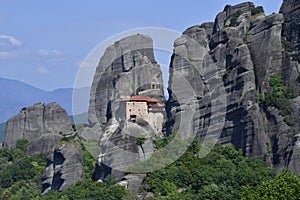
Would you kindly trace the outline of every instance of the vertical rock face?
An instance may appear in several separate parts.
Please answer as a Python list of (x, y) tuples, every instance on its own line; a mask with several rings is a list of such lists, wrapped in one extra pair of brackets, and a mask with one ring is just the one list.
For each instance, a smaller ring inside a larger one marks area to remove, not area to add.
[[(246, 36), (245, 29), (248, 30), (250, 26), (250, 20), (251, 10), (254, 6), (250, 3), (245, 3), (239, 5), (230, 7), (227, 11), (220, 13), (217, 17), (214, 25), (214, 29), (210, 37), (204, 26), (192, 27), (184, 32), (182, 37), (175, 41), (174, 46), (174, 53), (170, 67), (170, 78), (169, 83), (170, 99), (169, 101), (171, 121), (174, 121), (172, 128), (173, 133), (177, 131), (182, 113), (185, 109), (185, 103), (180, 103), (176, 100), (174, 93), (183, 93), (185, 89), (183, 87), (181, 92), (179, 88), (174, 89), (173, 85), (180, 84), (180, 79), (173, 75), (176, 72), (184, 76), (193, 87), (195, 95), (183, 95), (185, 99), (180, 99), (180, 101), (189, 102), (197, 102), (198, 105), (192, 122), (194, 131), (203, 139), (208, 129), (216, 123), (214, 119), (219, 119), (225, 118), (224, 127), (218, 131), (222, 133), (218, 141), (223, 144), (232, 143), (238, 148), (242, 148), (246, 155), (264, 155), (266, 152), (263, 147), (266, 140), (266, 136), (264, 132), (262, 116), (259, 111), (258, 103), (256, 98), (257, 94), (255, 82), (255, 73), (250, 51), (249, 47), (246, 43)], [(208, 83), (212, 77), (216, 80), (221, 78), (221, 84), (214, 86), (226, 94), (225, 100), (226, 104), (223, 112), (221, 108), (217, 108), (218, 112), (212, 113), (211, 106), (213, 98), (210, 97), (213, 91), (208, 86), (217, 82)], [(233, 26), (229, 26), (233, 14), (239, 11), (243, 12), (237, 20), (239, 25)], [(185, 60), (179, 58), (178, 54), (187, 55)], [(198, 46), (194, 45), (191, 40), (197, 41)], [(198, 55), (198, 64), (195, 56)], [(213, 66), (215, 66), (215, 70), (212, 70)], [(196, 68), (197, 73), (193, 72)], [(188, 38), (183, 42), (184, 38)]]
[[(191, 122), (193, 132), (198, 134), (201, 142), (209, 129), (225, 116), (225, 120), (221, 129), (213, 128), (221, 132), (218, 142), (222, 144), (232, 143), (237, 148), (241, 148), (246, 156), (259, 156), (271, 166), (275, 166), (278, 170), (288, 166), (295, 166), (295, 160), (291, 154), (292, 150), (298, 151), (295, 141), (292, 137), (293, 133), (299, 131), (299, 98), (290, 101), (291, 109), (290, 115), (295, 127), (289, 126), (281, 111), (273, 107), (267, 108), (260, 104), (258, 96), (272, 92), (269, 82), (272, 75), (279, 74), (283, 76), (285, 85), (291, 87), (297, 96), (299, 91), (298, 75), (299, 71), (299, 60), (295, 59), (295, 52), (288, 52), (283, 45), (283, 35), (293, 45), (297, 48), (299, 35), (294, 28), (291, 33), (289, 23), (295, 23), (299, 26), (298, 17), (295, 17), (298, 12), (299, 2), (286, 0), (281, 7), (281, 14), (273, 14), (267, 17), (261, 12), (257, 13), (258, 8), (252, 3), (244, 3), (234, 6), (226, 6), (223, 12), (219, 13), (216, 17), (212, 31), (208, 23), (188, 28), (174, 44), (174, 51), (170, 66), (169, 92), (170, 96), (168, 103), (168, 123), (170, 132), (177, 132), (187, 116), (185, 112), (192, 103), (196, 104)], [(218, 80), (220, 75), (223, 80), (219, 87), (224, 87), (226, 106), (224, 115), (221, 106), (217, 107), (218, 112), (213, 112), (212, 100), (218, 96), (212, 97), (212, 93), (210, 79)], [(187, 94), (187, 88), (182, 86), (183, 79), (187, 82), (187, 86), (192, 88), (193, 93)], [(290, 154), (291, 165), (287, 158)], [(288, 145), (290, 150), (286, 151)], [(297, 3), (297, 6), (290, 6)], [(296, 168), (292, 170), (298, 172)]]
[(300, 42), (300, 0), (284, 0), (279, 12), (283, 14), (284, 18), (282, 37), (282, 44), (285, 50), (283, 53), (283, 63), (282, 63), (284, 71), (285, 80), (287, 85), (293, 88), (294, 92), (299, 95), (299, 86), (298, 81), (299, 83), (298, 75), (300, 72), (299, 64)]
[(256, 81), (260, 92), (264, 92), (268, 90), (268, 82), (270, 75), (280, 73), (282, 69), (282, 47), (281, 40), (282, 24), (284, 19), (282, 14), (273, 14), (267, 17), (263, 16), (253, 17), (251, 25), (246, 38), (251, 54), (252, 59), (256, 75)]
[[(100, 60), (100, 62), (96, 70), (91, 90), (89, 113), (89, 118), (90, 124), (98, 123), (104, 127), (112, 117), (113, 107), (115, 101), (119, 99), (135, 95), (147, 96), (157, 98), (161, 100), (163, 99), (163, 89), (162, 74), (159, 66), (154, 58), (153, 47), (153, 42), (151, 38), (140, 34), (125, 38), (108, 47)], [(153, 84), (158, 87), (152, 88)]]
[(283, 35), (288, 41), (292, 42), (298, 51), (300, 50), (300, 2), (299, 0), (284, 0), (282, 5), (280, 9), (280, 13), (282, 13), (284, 15), (285, 19), (284, 26)]
[(53, 151), (48, 153), (47, 160), (48, 162), (42, 178), (42, 194), (44, 194), (51, 190), (63, 191), (67, 189), (71, 185), (75, 184), (77, 182), (82, 180), (84, 176), (84, 169), (83, 164), (82, 151), (80, 145), (73, 143), (65, 143), (60, 145), (59, 145), (53, 149)]
[[(61, 106), (56, 103), (50, 103), (46, 105), (38, 103), (34, 105), (27, 108), (23, 108), (19, 114), (10, 119), (7, 123), (6, 131), (4, 140), (3, 147), (11, 149), (16, 147), (16, 143), (18, 139), (25, 139), (35, 145), (34, 141), (38, 140), (41, 141), (41, 137), (45, 137), (45, 135), (48, 135), (49, 143), (49, 148), (53, 142), (56, 143), (59, 139), (60, 135), (66, 135), (72, 133), (72, 127), (70, 119), (67, 113)], [(33, 152), (46, 153), (41, 149), (46, 147), (37, 143), (38, 144), (28, 148), (34, 149)], [(52, 141), (50, 138), (51, 136), (55, 137)]]
[(285, 167), (289, 169), (289, 170), (293, 172), (297, 175), (299, 176), (300, 174), (300, 167), (299, 169), (300, 163), (300, 134), (296, 135), (292, 138), (290, 143), (288, 147), (287, 148), (287, 152), (285, 160)]
[[(164, 100), (162, 74), (160, 67), (154, 59), (153, 42), (151, 38), (145, 35), (137, 34), (117, 41), (106, 49), (104, 54), (101, 58), (95, 74), (91, 90), (89, 113), (89, 118), (90, 128), (86, 128), (81, 136), (87, 140), (94, 138), (99, 140), (100, 150), (95, 154), (99, 155), (94, 180), (102, 180), (110, 173), (119, 180), (123, 178), (128, 168), (140, 161), (147, 160), (151, 155), (153, 151), (153, 146), (151, 138), (155, 136), (155, 133), (149, 124), (145, 121), (138, 121), (129, 127), (123, 116), (125, 116), (124, 110), (121, 105), (121, 101), (131, 96), (145, 96), (154, 98), (160, 101)], [(146, 140), (140, 145), (137, 141), (138, 137), (142, 137)]]

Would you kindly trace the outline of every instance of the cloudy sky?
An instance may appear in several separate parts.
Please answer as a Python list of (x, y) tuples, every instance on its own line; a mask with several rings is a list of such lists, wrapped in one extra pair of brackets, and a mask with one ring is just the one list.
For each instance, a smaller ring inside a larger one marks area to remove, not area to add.
[[(0, 77), (15, 79), (25, 82), (47, 91), (59, 88), (73, 87), (75, 78), (81, 63), (93, 48), (108, 38), (121, 32), (136, 28), (149, 27), (158, 27), (172, 29), (176, 31), (182, 32), (190, 26), (209, 21), (213, 21), (217, 13), (223, 10), (224, 7), (227, 3), (233, 5), (244, 1), (236, 0), (213, 0), (215, 1), (200, 0), (196, 1), (192, 0), (181, 1), (161, 0), (155, 0), (142, 2), (137, 0), (123, 1), (118, 1), (114, 0), (104, 1), (95, 0), (87, 1), (56, 0), (48, 1), (28, 0), (24, 1), (8, 0), (1, 0), (0, 12)], [(262, 5), (268, 15), (274, 12), (278, 13), (282, 0), (256, 0), (254, 5)], [(157, 59), (162, 65), (168, 65), (168, 59)]]

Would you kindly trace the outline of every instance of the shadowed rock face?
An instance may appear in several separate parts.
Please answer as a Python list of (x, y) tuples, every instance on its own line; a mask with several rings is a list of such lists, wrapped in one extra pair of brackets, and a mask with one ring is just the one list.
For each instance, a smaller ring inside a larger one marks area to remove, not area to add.
[(71, 185), (75, 184), (77, 182), (82, 180), (84, 176), (84, 169), (83, 164), (82, 151), (80, 145), (72, 143), (65, 143), (55, 147), (47, 156), (47, 166), (44, 172), (42, 179), (42, 184), (43, 188), (41, 193), (44, 194), (51, 190), (63, 191), (67, 189)]
[(300, 143), (299, 138), (300, 140), (300, 134), (296, 135), (292, 138), (290, 143), (288, 147), (287, 148), (287, 152), (285, 160), (285, 167), (289, 169), (289, 170), (293, 172), (297, 175), (299, 176), (300, 174), (300, 167), (299, 169), (300, 163)]
[(32, 143), (29, 147), (28, 154), (39, 153), (46, 153), (47, 150), (45, 148), (58, 143), (63, 135), (66, 135), (72, 133), (72, 127), (70, 119), (67, 113), (61, 106), (56, 103), (50, 103), (46, 105), (38, 103), (34, 105), (27, 108), (23, 108), (21, 112), (17, 115), (11, 118), (7, 123), (6, 131), (4, 140), (3, 147), (11, 149), (16, 147), (16, 143), (18, 139), (25, 139)]
[[(177, 132), (187, 116), (185, 112), (192, 103), (196, 104), (192, 119), (192, 129), (199, 137), (202, 142), (207, 134), (212, 134), (207, 130), (216, 124), (215, 119), (222, 119), (224, 114), (221, 110), (221, 107), (217, 107), (220, 112), (213, 112), (210, 84), (210, 78), (218, 79), (221, 75), (223, 84), (219, 86), (224, 88), (226, 98), (225, 121), (222, 129), (215, 128), (214, 130), (221, 133), (218, 142), (222, 144), (232, 143), (236, 148), (241, 148), (246, 156), (260, 156), (268, 165), (276, 167), (279, 171), (284, 167), (288, 167), (298, 173), (299, 169), (296, 166), (294, 157), (298, 155), (298, 143), (292, 138), (293, 132), (299, 132), (299, 98), (291, 100), (291, 118), (296, 126), (292, 127), (288, 126), (280, 111), (275, 108), (265, 108), (259, 104), (258, 94), (265, 94), (272, 91), (269, 83), (270, 77), (275, 74), (281, 74), (284, 78), (284, 83), (293, 89), (297, 96), (299, 92), (298, 73), (299, 75), (298, 62), (292, 58), (294, 52), (287, 52), (282, 45), (284, 36), (298, 49), (298, 25), (299, 1), (289, 0), (283, 2), (280, 14), (273, 14), (267, 17), (262, 13), (254, 15), (250, 13), (255, 7), (253, 3), (244, 3), (234, 6), (229, 6), (222, 12), (218, 14), (215, 20), (212, 32), (208, 22), (199, 26), (194, 26), (186, 30), (180, 38), (174, 42), (174, 51), (170, 65), (169, 93), (170, 97), (167, 107), (169, 131)], [(182, 76), (187, 82), (194, 92), (187, 95), (186, 88), (182, 87)], [(295, 28), (290, 28), (292, 23)], [(288, 146), (290, 151), (285, 151)], [(288, 154), (291, 158), (287, 161)], [(218, 69), (213, 72), (212, 68)]]
[(283, 36), (286, 37), (287, 40), (292, 42), (298, 51), (300, 50), (300, 2), (299, 0), (284, 0), (282, 6), (281, 4), (280, 13), (282, 13), (283, 14), (285, 18), (284, 23)]

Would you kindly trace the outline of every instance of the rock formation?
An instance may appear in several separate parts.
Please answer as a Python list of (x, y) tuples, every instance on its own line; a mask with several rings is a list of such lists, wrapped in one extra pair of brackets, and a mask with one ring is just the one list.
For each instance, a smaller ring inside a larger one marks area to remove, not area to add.
[[(216, 92), (210, 88), (212, 84), (211, 79), (219, 80), (220, 74), (224, 82), (217, 87), (224, 88), (226, 96), (225, 120), (222, 128), (216, 126), (213, 130), (221, 133), (218, 142), (222, 144), (232, 143), (236, 148), (241, 148), (246, 156), (259, 156), (271, 166), (275, 167), (280, 171), (284, 166), (298, 173), (294, 158), (297, 156), (297, 141), (293, 135), (299, 132), (299, 98), (292, 100), (288, 100), (290, 111), (285, 112), (275, 107), (268, 107), (257, 97), (270, 94), (272, 90), (269, 81), (273, 75), (279, 75), (283, 77), (286, 88), (292, 90), (297, 97), (299, 90), (298, 73), (299, 75), (297, 53), (299, 38), (298, 16), (300, 12), (298, 0), (286, 0), (282, 5), (280, 14), (273, 14), (266, 16), (259, 7), (255, 7), (253, 3), (248, 2), (233, 6), (226, 6), (223, 12), (219, 13), (216, 18), (212, 30), (209, 23), (188, 28), (174, 44), (174, 51), (170, 66), (169, 92), (170, 98), (167, 105), (168, 111), (168, 122), (170, 133), (179, 131), (187, 115), (184, 113), (193, 102), (196, 108), (191, 121), (193, 133), (199, 135), (200, 141), (204, 141), (207, 134), (211, 134), (210, 128), (224, 119), (224, 113), (221, 104), (217, 108), (218, 112), (213, 112), (212, 101), (221, 97), (220, 95), (213, 98), (212, 93)], [(193, 93), (187, 94), (187, 86), (192, 89)], [(182, 80), (186, 80), (186, 86), (182, 86)], [(294, 47), (293, 52), (290, 47)]]
[(280, 11), (284, 16), (285, 17), (284, 22), (283, 36), (287, 38), (286, 39), (294, 44), (295, 47), (299, 52), (300, 48), (300, 37), (299, 33), (300, 29), (299, 21), (300, 13), (300, 1), (298, 0), (284, 0), (282, 5), (281, 6)]
[[(260, 156), (267, 164), (280, 170), (287, 167), (298, 173), (294, 163), (298, 143), (294, 136), (299, 132), (300, 101), (297, 97), (299, 93), (299, 31), (297, 17), (300, 12), (298, 0), (286, 0), (281, 7), (280, 13), (266, 16), (261, 7), (257, 7), (251, 2), (242, 3), (234, 6), (226, 6), (223, 11), (218, 14), (214, 22), (205, 23), (188, 28), (174, 43), (174, 49), (169, 71), (170, 75), (168, 89), (170, 97), (166, 106), (168, 118), (166, 129), (168, 134), (178, 133), (183, 137), (199, 136), (200, 142), (211, 141), (223, 144), (232, 144), (237, 148), (241, 148), (246, 156)], [(100, 155), (96, 173), (96, 179), (102, 179), (109, 173), (113, 173), (120, 178), (125, 174), (119, 172), (142, 159), (141, 149), (134, 143), (139, 132), (144, 132), (147, 138), (152, 138), (150, 129), (137, 125), (132, 131), (125, 127), (118, 117), (119, 106), (117, 100), (123, 97), (142, 94), (160, 99), (164, 98), (161, 86), (151, 91), (151, 84), (162, 86), (161, 73), (152, 53), (152, 39), (141, 34), (123, 39), (108, 47), (101, 59), (95, 75), (91, 93), (89, 116), (90, 125), (96, 127), (90, 130), (86, 129), (82, 138), (100, 138)], [(277, 75), (283, 77), (283, 83), (287, 93), (292, 95), (285, 101), (287, 109), (283, 110), (279, 106), (267, 104), (264, 98), (274, 92), (270, 80)], [(152, 151), (151, 142), (145, 149)], [(128, 151), (135, 156), (126, 156)]]
[(42, 194), (44, 194), (51, 190), (64, 191), (70, 186), (83, 179), (84, 175), (83, 159), (82, 155), (82, 151), (80, 145), (75, 143), (62, 143), (54, 148), (51, 152), (48, 153), (47, 160), (47, 166), (44, 172), (42, 179)]
[(28, 140), (31, 144), (28, 148), (28, 154), (41, 153), (46, 153), (49, 147), (59, 142), (62, 136), (67, 135), (72, 133), (72, 127), (69, 116), (65, 110), (61, 106), (56, 103), (50, 103), (46, 105), (39, 103), (34, 105), (27, 108), (23, 108), (19, 114), (11, 118), (7, 123), (6, 131), (5, 136), (3, 143), (3, 147), (11, 149), (15, 148), (17, 140), (22, 139)]
[[(95, 140), (99, 140), (100, 147), (99, 152), (93, 153), (99, 155), (94, 177), (95, 180), (102, 180), (109, 174), (111, 174), (120, 181), (125, 177), (125, 172), (129, 171), (129, 168), (140, 161), (147, 160), (151, 155), (153, 151), (152, 137), (156, 135), (155, 131), (151, 127), (146, 121), (138, 120), (134, 123), (132, 123), (129, 127), (124, 119), (125, 111), (122, 106), (122, 100), (129, 98), (131, 96), (144, 96), (154, 98), (160, 101), (164, 100), (162, 74), (160, 67), (155, 60), (154, 56), (152, 39), (148, 36), (137, 34), (120, 40), (108, 47), (101, 58), (95, 73), (94, 79), (91, 90), (89, 113), (89, 121), (90, 127), (84, 129), (80, 137), (87, 141)], [(132, 175), (128, 180), (132, 192), (137, 190), (139, 186), (133, 188), (133, 185), (140, 185), (133, 182), (141, 179)], [(143, 138), (141, 143), (137, 142), (138, 138)]]
[[(145, 35), (137, 34), (137, 35), (128, 37), (116, 42), (107, 48), (103, 56), (101, 57), (100, 62), (96, 70), (91, 90), (89, 112), (89, 121), (91, 125), (98, 123), (104, 127), (109, 121), (112, 118), (114, 102), (119, 99), (135, 95), (147, 96), (156, 98), (162, 100), (163, 98), (163, 91), (162, 76), (160, 68), (154, 58), (153, 49), (153, 43), (151, 38)], [(152, 90), (152, 85), (156, 86)]]

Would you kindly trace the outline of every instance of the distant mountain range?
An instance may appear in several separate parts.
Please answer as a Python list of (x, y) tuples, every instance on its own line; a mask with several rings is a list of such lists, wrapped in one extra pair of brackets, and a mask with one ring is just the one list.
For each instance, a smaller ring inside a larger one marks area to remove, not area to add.
[[(15, 80), (0, 78), (0, 123), (5, 122), (10, 118), (18, 113), (23, 107), (27, 107), (32, 105), (38, 102), (45, 103), (56, 102), (60, 104), (67, 111), (69, 115), (72, 115), (72, 101), (73, 89), (71, 88), (58, 89), (53, 91), (45, 91), (37, 88), (28, 84)], [(89, 94), (89, 88), (89, 87), (76, 89), (76, 96), (80, 96), (84, 98), (78, 109), (76, 114), (87, 112), (88, 108), (88, 104)]]

